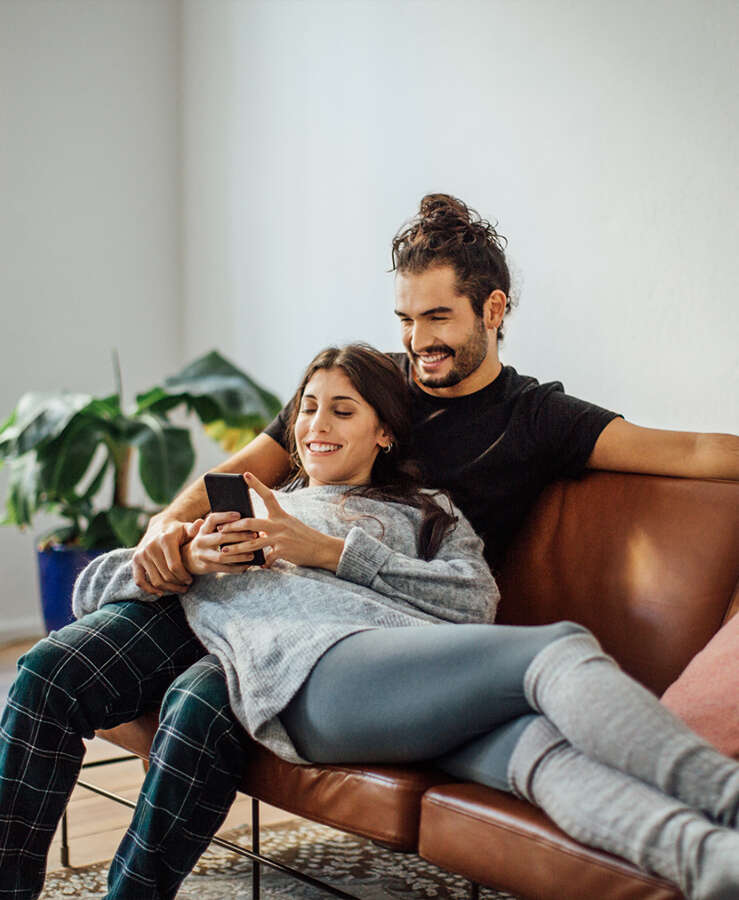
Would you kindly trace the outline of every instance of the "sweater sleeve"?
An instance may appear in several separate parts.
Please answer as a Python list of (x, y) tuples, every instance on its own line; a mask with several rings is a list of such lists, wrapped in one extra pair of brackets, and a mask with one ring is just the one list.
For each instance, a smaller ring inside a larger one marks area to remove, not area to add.
[(493, 623), (500, 595), (496, 583), (483, 557), (483, 544), (463, 515), (455, 507), (458, 523), (445, 537), (436, 557), (427, 561), (396, 552), (377, 538), (355, 525), (348, 533), (336, 573), (338, 577), (360, 584), (444, 620), (456, 623)]
[(157, 599), (156, 595), (151, 595), (138, 588), (133, 579), (132, 560), (134, 548), (122, 548), (108, 552), (92, 560), (80, 574), (75, 582), (72, 600), (73, 613), (77, 618), (94, 611), (107, 603), (123, 600), (141, 600), (150, 602)]

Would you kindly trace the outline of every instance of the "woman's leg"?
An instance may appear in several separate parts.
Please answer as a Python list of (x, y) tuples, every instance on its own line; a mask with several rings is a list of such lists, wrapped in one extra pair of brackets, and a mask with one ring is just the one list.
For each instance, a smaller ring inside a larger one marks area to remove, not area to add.
[(572, 746), (545, 717), (539, 715), (523, 733), (510, 760), (509, 777), (515, 792), (543, 809), (564, 831), (581, 842), (621, 856), (642, 868), (676, 883), (690, 900), (735, 900), (739, 895), (739, 832), (723, 828), (708, 820), (695, 809), (667, 795), (638, 779), (590, 758)]
[[(566, 622), (551, 626), (527, 627), (456, 625), (367, 631), (352, 635), (331, 648), (317, 664), (303, 688), (281, 716), (290, 734), (293, 727), (308, 759), (327, 761), (340, 749), (343, 761), (401, 761), (439, 756), (526, 713), (541, 712), (584, 754), (656, 787), (728, 827), (739, 827), (739, 765), (715, 750), (664, 707), (652, 693), (625, 674), (583, 627)], [(524, 726), (520, 723), (506, 726), (499, 740), (469, 748), (467, 755), (475, 766), (480, 752), (486, 759), (485, 770), (498, 784), (517, 736)], [(463, 778), (463, 757), (443, 761)], [(383, 731), (371, 738), (375, 722), (383, 722)], [(320, 716), (320, 728), (313, 727), (313, 715)]]
[[(694, 809), (626, 774), (591, 759), (577, 750), (541, 716), (533, 716), (522, 682), (528, 671), (539, 672), (532, 663), (585, 635), (593, 655), (593, 641), (582, 628), (563, 623), (561, 631), (477, 626), (445, 626), (365, 632), (346, 638), (323, 656), (302, 689), (280, 718), (305, 758), (326, 762), (390, 761), (419, 759), (445, 754), (437, 761), (450, 773), (521, 793), (542, 807), (576, 838), (623, 856), (678, 883), (692, 898), (732, 898), (739, 886), (739, 835), (710, 823)], [(589, 691), (602, 691), (588, 679), (567, 709), (572, 719), (589, 718)], [(664, 741), (683, 728), (670, 720), (660, 733)], [(614, 705), (624, 686), (609, 682)], [(629, 743), (629, 729), (610, 739)], [(531, 637), (542, 638), (538, 649), (532, 648)], [(470, 635), (454, 634), (463, 628), (471, 629)], [(632, 683), (622, 672), (620, 681)], [(488, 734), (480, 734), (487, 721)]]
[(739, 828), (739, 766), (697, 735), (660, 703), (653, 694), (622, 671), (611, 657), (604, 653), (596, 639), (588, 633), (571, 635), (544, 648), (530, 664), (524, 680), (525, 693), (532, 707), (546, 716), (571, 744), (587, 755), (611, 767), (630, 774), (694, 808), (700, 809), (721, 825)]
[[(374, 630), (356, 633), (337, 643), (321, 657), (302, 688), (280, 717), (302, 756), (317, 762), (399, 762), (435, 758), (532, 711), (523, 689), (523, 678), (530, 663), (544, 647), (568, 635), (586, 632), (580, 625), (566, 622), (540, 627), (445, 625)], [(505, 779), (507, 758), (499, 765)]]
[(96, 729), (110, 727), (135, 718), (147, 707), (158, 703), (173, 678), (206, 652), (188, 627), (177, 597), (148, 603), (126, 602), (107, 605), (41, 640), (18, 661), (19, 670), (0, 723), (0, 900), (31, 900), (41, 893), (49, 844), (77, 778), (84, 753), (83, 737), (91, 738)]
[(164, 900), (175, 896), (180, 883), (191, 870), (225, 818), (243, 774), (248, 738), (231, 711), (225, 675), (215, 656), (205, 656), (178, 677), (167, 690), (161, 707), (159, 727), (150, 753), (150, 764), (131, 824), (110, 867), (107, 900)]

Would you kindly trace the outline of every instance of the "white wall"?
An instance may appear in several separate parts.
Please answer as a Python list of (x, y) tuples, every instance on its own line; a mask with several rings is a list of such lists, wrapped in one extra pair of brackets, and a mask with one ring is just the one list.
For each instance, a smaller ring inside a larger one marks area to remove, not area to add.
[[(79, 392), (112, 393), (111, 348), (118, 347), (127, 397), (157, 383), (181, 365), (180, 248), (179, 32), (180, 6), (177, 0), (128, 0), (124, 2), (4, 0), (0, 5), (0, 218), (2, 325), (0, 329), (0, 419), (4, 419), (24, 391), (65, 387)], [(7, 527), (0, 529), (0, 641), (41, 630), (32, 536)], [(0, 471), (0, 496), (5, 497), (5, 473)]]
[(450, 191), (500, 223), (521, 288), (521, 305), (509, 324), (503, 359), (542, 379), (562, 379), (570, 392), (612, 407), (644, 426), (737, 431), (737, 217), (739, 126), (735, 43), (739, 6), (729, 0), (558, 0), (462, 0), (351, 0), (292, 0), (210, 4), (188, 0), (184, 4), (186, 321), (185, 346), (190, 355), (217, 342), (286, 397), (311, 353), (331, 342), (361, 337), (386, 348), (399, 346), (392, 311), (392, 276), (388, 274), (390, 237), (428, 191)]
[[(109, 347), (119, 347), (129, 396), (214, 345), (285, 398), (310, 355), (328, 343), (363, 338), (387, 349), (400, 346), (392, 310), (389, 239), (427, 191), (450, 191), (500, 223), (522, 294), (503, 349), (504, 360), (542, 379), (561, 378), (570, 392), (620, 410), (641, 425), (737, 431), (737, 223), (739, 126), (734, 39), (739, 23), (739, 6), (731, 0), (292, 0), (57, 0), (4, 0), (0, 5), (0, 221), (2, 322), (0, 364), (0, 417), (25, 390), (56, 385), (94, 392), (111, 389)], [(0, 640), (39, 624), (31, 537), (0, 528)], [(202, 455), (201, 469), (219, 455)]]

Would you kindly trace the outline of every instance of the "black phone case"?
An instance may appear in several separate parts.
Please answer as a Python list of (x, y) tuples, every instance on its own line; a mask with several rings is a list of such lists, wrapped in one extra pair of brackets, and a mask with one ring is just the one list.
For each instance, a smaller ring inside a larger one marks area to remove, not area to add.
[[(212, 512), (221, 512), (236, 511), (244, 518), (254, 518), (254, 513), (248, 487), (241, 475), (230, 473), (209, 473), (204, 476), (205, 484)], [(255, 550), (252, 565), (263, 565), (265, 561), (263, 550)]]

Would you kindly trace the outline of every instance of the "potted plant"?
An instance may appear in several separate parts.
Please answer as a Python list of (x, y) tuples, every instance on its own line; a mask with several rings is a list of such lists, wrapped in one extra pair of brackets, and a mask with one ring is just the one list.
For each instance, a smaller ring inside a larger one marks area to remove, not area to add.
[[(26, 393), (0, 429), (0, 465), (7, 465), (9, 472), (6, 514), (1, 523), (27, 527), (39, 511), (55, 514), (63, 521), (37, 539), (42, 603), (48, 631), (70, 622), (70, 596), (75, 577), (92, 557), (112, 548), (136, 546), (156, 509), (170, 502), (189, 476), (195, 459), (189, 428), (173, 423), (169, 417), (177, 408), (195, 414), (207, 432), (229, 452), (237, 451), (263, 429), (280, 408), (280, 401), (214, 350), (136, 398), (135, 406), (124, 410), (119, 367), (115, 358), (117, 393), (101, 398), (69, 392)], [(136, 454), (139, 480), (154, 509), (130, 504), (129, 485)]]

